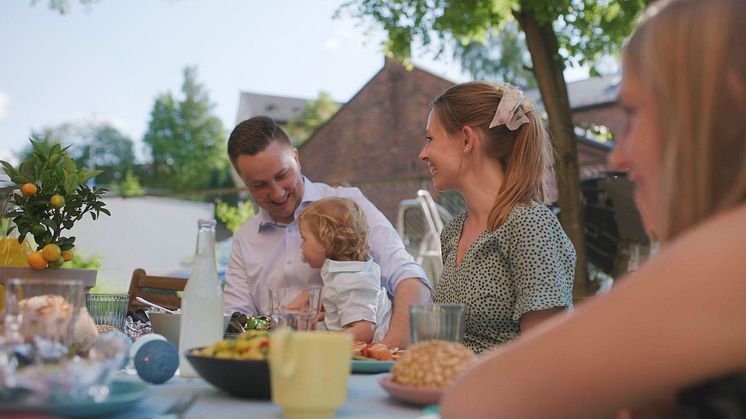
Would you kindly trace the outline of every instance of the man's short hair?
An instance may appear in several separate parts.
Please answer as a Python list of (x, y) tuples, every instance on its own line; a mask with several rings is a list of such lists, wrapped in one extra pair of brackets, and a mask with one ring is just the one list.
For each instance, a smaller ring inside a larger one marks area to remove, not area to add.
[(265, 116), (256, 116), (239, 123), (233, 130), (230, 135), (228, 142), (228, 153), (231, 160), (234, 164), (237, 158), (241, 155), (255, 155), (267, 148), (272, 141), (278, 141), (284, 145), (293, 147), (287, 135), (283, 130), (272, 118)]

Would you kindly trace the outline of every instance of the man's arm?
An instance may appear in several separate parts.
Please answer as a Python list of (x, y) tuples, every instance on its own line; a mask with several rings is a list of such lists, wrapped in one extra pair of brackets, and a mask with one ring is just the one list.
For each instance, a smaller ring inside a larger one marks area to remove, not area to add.
[(363, 320), (359, 320), (345, 326), (345, 332), (351, 335), (355, 341), (360, 341), (370, 343), (374, 337), (375, 327), (375, 323), (369, 321)]
[(226, 272), (226, 282), (224, 288), (224, 310), (229, 313), (237, 311), (249, 315), (259, 314), (251, 293), (248, 276), (244, 267), (244, 262), (242, 256), (242, 243), (238, 232), (233, 239), (231, 255), (228, 268)]
[(429, 288), (418, 278), (407, 278), (398, 283), (396, 288), (393, 301), (393, 310), (388, 331), (382, 342), (390, 347), (406, 348), (410, 343), (409, 304), (423, 304), (431, 302), (431, 293)]

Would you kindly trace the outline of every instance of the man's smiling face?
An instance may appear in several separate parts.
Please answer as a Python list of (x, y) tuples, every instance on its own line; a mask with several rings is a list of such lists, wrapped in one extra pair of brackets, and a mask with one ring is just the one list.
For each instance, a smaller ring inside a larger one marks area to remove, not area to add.
[(243, 154), (238, 156), (235, 161), (235, 166), (239, 174), (255, 201), (260, 207), (269, 212), (273, 220), (279, 223), (288, 224), (293, 221), (295, 209), (300, 205), (304, 190), (297, 150), (278, 141), (272, 141), (265, 149), (254, 155)]

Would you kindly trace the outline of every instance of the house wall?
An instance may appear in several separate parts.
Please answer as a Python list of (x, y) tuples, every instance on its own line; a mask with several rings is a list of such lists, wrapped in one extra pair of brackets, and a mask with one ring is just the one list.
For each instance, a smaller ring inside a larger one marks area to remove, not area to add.
[[(303, 173), (313, 181), (356, 186), (394, 223), (400, 200), (415, 198), (417, 189), (427, 189), (433, 192), (432, 181), (426, 167), (418, 158), (424, 139), (426, 120), (433, 99), (450, 87), (453, 83), (417, 68), (408, 71), (398, 63), (387, 60), (383, 69), (370, 80), (339, 112), (300, 147), (300, 159)], [(582, 110), (575, 115), (576, 123), (589, 122), (606, 125), (616, 133), (620, 132), (624, 121), (618, 106)], [(579, 142), (577, 147), (582, 179), (607, 169), (605, 149)], [(548, 192), (551, 201), (557, 196), (553, 184)]]
[(195, 251), (198, 218), (214, 218), (214, 204), (153, 197), (136, 197), (128, 198), (108, 197), (103, 199), (112, 216), (103, 215), (94, 222), (87, 216), (77, 223), (71, 232), (76, 238), (75, 251), (83, 257), (98, 255), (102, 266), (97, 275), (97, 287), (103, 291), (124, 292), (128, 290), (132, 272), (136, 268), (142, 268), (152, 275), (166, 275), (183, 268), (182, 263), (191, 259)]
[[(626, 118), (622, 109), (618, 103), (614, 102), (594, 107), (580, 109), (573, 111), (573, 120), (576, 125), (587, 123), (591, 123), (605, 126), (618, 138), (623, 133)], [(607, 162), (608, 156), (608, 152), (597, 148), (585, 147), (581, 148), (579, 143), (578, 156), (581, 171), (580, 175), (581, 179), (592, 176), (599, 172), (611, 170)]]
[(432, 100), (454, 84), (451, 82), (416, 68), (410, 71), (394, 61), (387, 60), (383, 69), (370, 80), (338, 113), (300, 147), (300, 159), (303, 173), (312, 180), (335, 184), (347, 184), (360, 187), (369, 199), (391, 220), (395, 220), (398, 203), (403, 199), (414, 198), (417, 190), (431, 182), (429, 173), (424, 163), (418, 160), (418, 155), (424, 143), (426, 121)]
[(600, 106), (580, 109), (573, 111), (573, 120), (576, 125), (587, 123), (592, 123), (605, 126), (611, 130), (617, 137), (621, 135), (623, 131), (626, 118), (622, 109), (618, 103), (614, 102)]

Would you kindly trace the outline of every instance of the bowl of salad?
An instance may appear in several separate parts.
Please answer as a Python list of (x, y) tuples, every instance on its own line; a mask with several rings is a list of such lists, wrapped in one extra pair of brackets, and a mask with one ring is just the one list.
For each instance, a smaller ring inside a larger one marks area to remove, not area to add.
[(251, 330), (240, 334), (234, 338), (225, 339), (206, 347), (190, 349), (185, 352), (185, 356), (199, 375), (209, 383), (231, 395), (243, 398), (267, 400), (271, 398), (269, 369), (267, 358), (269, 347), (269, 335), (267, 331)]

